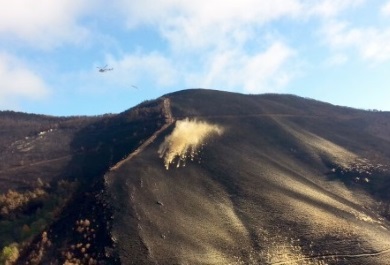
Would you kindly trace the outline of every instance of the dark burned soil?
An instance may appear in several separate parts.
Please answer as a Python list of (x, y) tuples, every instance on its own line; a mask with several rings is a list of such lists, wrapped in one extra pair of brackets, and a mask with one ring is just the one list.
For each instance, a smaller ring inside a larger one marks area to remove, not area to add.
[(3, 250), (0, 260), (22, 264), (389, 264), (390, 250), (390, 113), (365, 111), (342, 107), (289, 95), (245, 95), (209, 90), (185, 90), (143, 103), (120, 114), (94, 117), (53, 117), (7, 112), (0, 113), (1, 135), (0, 246)]

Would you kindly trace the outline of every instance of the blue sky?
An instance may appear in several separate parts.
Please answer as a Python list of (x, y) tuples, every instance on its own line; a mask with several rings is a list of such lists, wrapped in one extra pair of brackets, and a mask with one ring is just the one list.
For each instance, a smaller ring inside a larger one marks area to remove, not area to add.
[[(17, 0), (11, 1), (0, 0), (0, 110), (10, 110), (62, 116), (77, 115), (93, 115), (121, 112), (147, 99), (153, 99), (170, 92), (190, 88), (207, 88), (252, 94), (269, 93), (288, 93), (341, 105), (365, 109), (390, 110), (390, 0), (236, 0), (232, 1), (212, 0), (185, 1), (181, 0), (114, 0), (109, 2), (101, 0)], [(100, 74), (97, 67), (106, 65), (114, 70)]]

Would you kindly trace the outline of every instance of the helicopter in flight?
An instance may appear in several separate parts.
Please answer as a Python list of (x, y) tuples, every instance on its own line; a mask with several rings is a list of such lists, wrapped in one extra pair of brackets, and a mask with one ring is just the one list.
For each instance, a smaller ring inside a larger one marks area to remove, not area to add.
[(103, 66), (105, 67), (96, 67), (100, 70), (97, 70), (102, 73), (109, 71), (112, 71), (114, 69), (112, 68), (107, 68), (107, 65)]

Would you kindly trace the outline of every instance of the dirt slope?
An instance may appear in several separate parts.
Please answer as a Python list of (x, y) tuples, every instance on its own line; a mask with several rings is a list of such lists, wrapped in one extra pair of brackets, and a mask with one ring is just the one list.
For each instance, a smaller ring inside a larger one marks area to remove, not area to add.
[[(383, 206), (387, 200), (389, 177), (389, 164), (380, 164), (389, 160), (387, 140), (372, 134), (370, 128), (377, 126), (370, 118), (371, 113), (339, 107), (291, 96), (247, 96), (213, 91), (193, 90), (167, 95), (170, 101), (174, 119), (195, 119), (224, 129), (221, 135), (211, 134), (202, 140), (195, 133), (182, 132), (185, 138), (178, 138), (178, 121), (162, 132), (141, 151), (105, 175), (106, 186), (111, 197), (111, 203), (115, 207), (112, 233), (118, 247), (120, 259), (123, 264), (387, 264), (390, 257), (390, 225)], [(167, 169), (160, 149), (164, 142), (170, 149), (166, 152), (177, 155)], [(196, 139), (203, 141), (197, 148), (189, 139)], [(371, 145), (378, 141), (382, 147), (374, 150)]]

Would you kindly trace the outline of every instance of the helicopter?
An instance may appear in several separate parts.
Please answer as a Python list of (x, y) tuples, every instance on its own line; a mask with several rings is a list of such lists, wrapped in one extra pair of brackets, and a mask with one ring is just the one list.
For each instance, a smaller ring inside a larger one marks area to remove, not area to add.
[(112, 71), (114, 69), (112, 68), (105, 68), (108, 66), (106, 65), (103, 67), (96, 67), (100, 70), (97, 70), (102, 73), (109, 71)]

